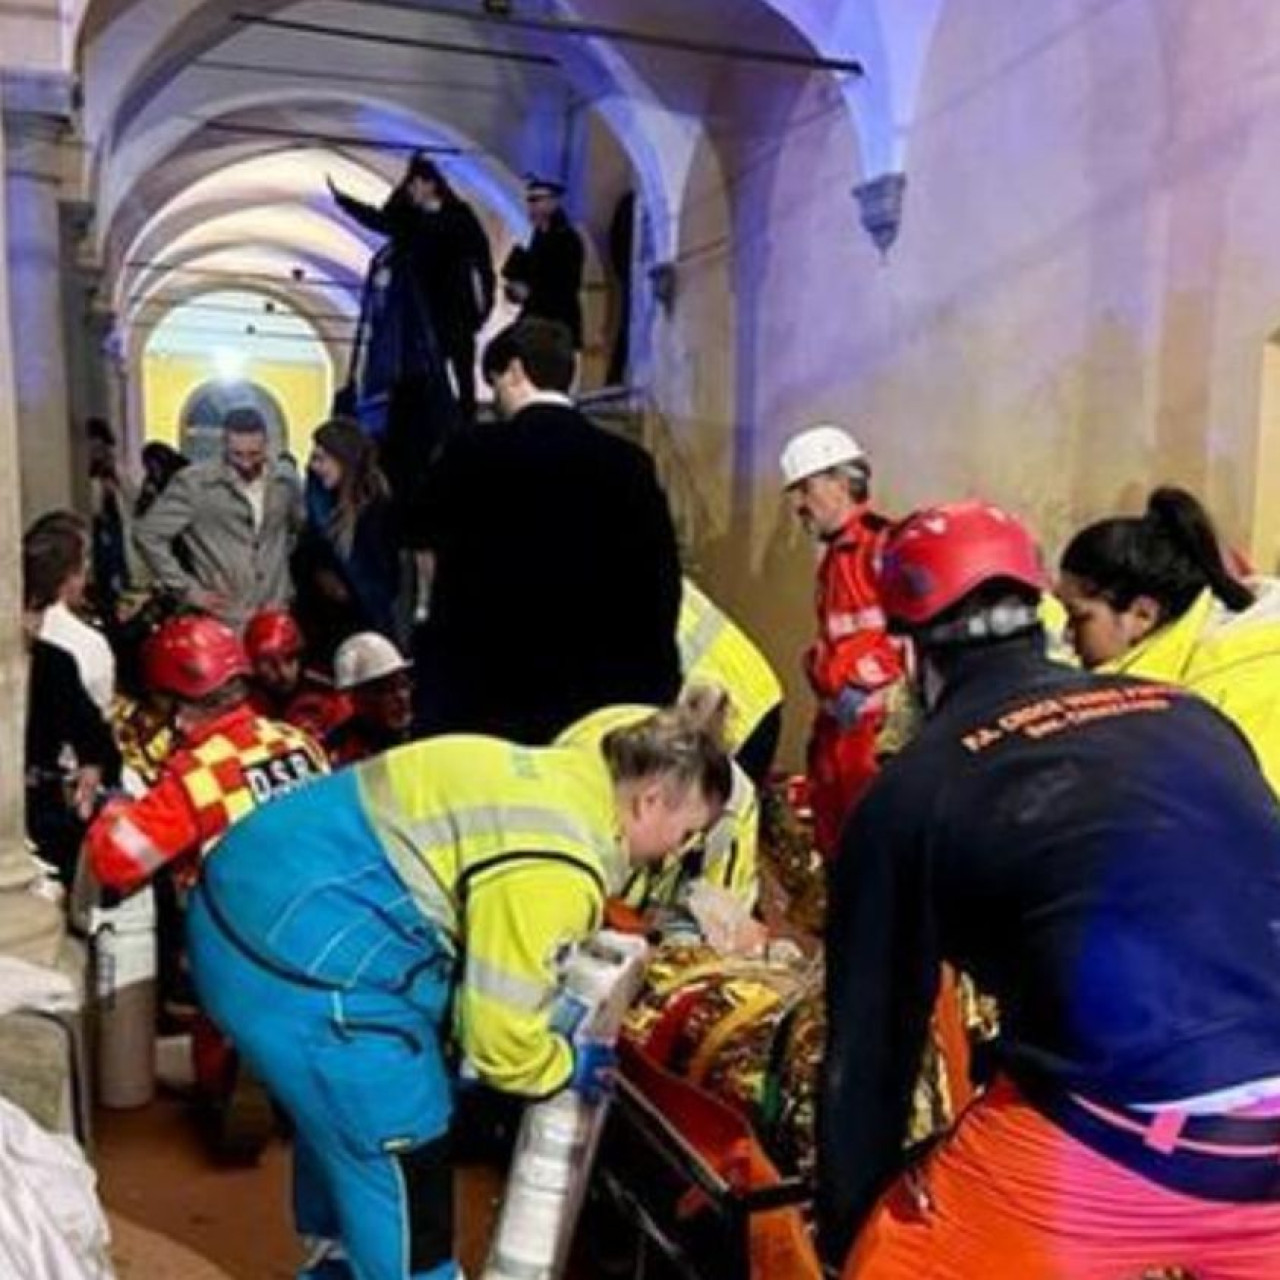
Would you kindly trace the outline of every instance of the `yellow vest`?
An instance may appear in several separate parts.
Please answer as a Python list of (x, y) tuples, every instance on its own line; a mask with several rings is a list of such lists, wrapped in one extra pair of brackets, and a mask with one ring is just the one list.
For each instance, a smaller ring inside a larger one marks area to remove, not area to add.
[[(687, 886), (697, 878), (730, 892), (748, 909), (754, 908), (759, 890), (758, 838), (759, 812), (755, 787), (742, 769), (734, 764), (731, 794), (719, 820), (705, 833), (698, 848), (689, 848), (656, 863), (632, 868), (618, 895), (632, 907), (672, 906), (680, 902)], [(656, 708), (636, 705), (616, 705), (592, 712), (562, 732), (557, 743), (599, 749), (600, 741), (612, 730), (636, 723), (653, 714)]]
[(717, 684), (728, 691), (733, 700), (734, 714), (731, 730), (731, 744), (735, 749), (743, 744), (768, 713), (783, 701), (782, 685), (767, 659), (745, 633), (724, 614), (689, 578), (684, 577), (677, 636), (683, 677), (686, 683), (705, 682)]
[(1272, 788), (1280, 794), (1280, 582), (1256, 579), (1249, 584), (1260, 596), (1254, 605), (1238, 614), (1225, 610), (1207, 588), (1181, 617), (1161, 627), (1126, 654), (1103, 667), (1103, 671), (1120, 672), (1176, 684), (1192, 690), (1233, 720), (1249, 741)]
[(614, 784), (598, 748), (527, 748), (485, 737), (453, 736), (412, 743), (355, 766), (363, 810), (373, 830), (418, 907), (434, 921), (464, 960), (455, 1002), (459, 1042), (483, 1078), (502, 1090), (538, 1096), (560, 1089), (572, 1071), (573, 1055), (566, 1041), (550, 1029), (550, 1017), (565, 950), (600, 928), (605, 898), (620, 888), (627, 869), (618, 834)]
[(1040, 622), (1046, 636), (1046, 654), (1053, 661), (1073, 666), (1079, 666), (1079, 660), (1072, 646), (1068, 635), (1069, 621), (1065, 608), (1055, 595), (1045, 591), (1041, 597), (1038, 613)]

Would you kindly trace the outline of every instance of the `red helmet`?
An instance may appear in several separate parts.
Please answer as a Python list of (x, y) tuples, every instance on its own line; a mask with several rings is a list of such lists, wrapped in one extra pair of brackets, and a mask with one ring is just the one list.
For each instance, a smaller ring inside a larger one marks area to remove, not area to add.
[(1006, 512), (982, 501), (935, 505), (912, 514), (892, 532), (886, 545), (881, 576), (881, 604), (890, 622), (909, 628), (925, 626), (983, 584), (999, 580), (1020, 584), (1037, 592), (1045, 588), (1046, 582), (1036, 542), (1023, 522)]
[(250, 620), (244, 633), (244, 647), (250, 661), (255, 662), (262, 657), (294, 657), (301, 653), (304, 647), (304, 640), (298, 625), (289, 611), (282, 608), (266, 608), (258, 612)]
[(189, 699), (198, 699), (218, 690), (235, 677), (250, 675), (250, 667), (243, 646), (233, 630), (224, 624), (208, 616), (181, 616), (165, 622), (145, 643), (142, 656), (144, 678), (150, 689)]

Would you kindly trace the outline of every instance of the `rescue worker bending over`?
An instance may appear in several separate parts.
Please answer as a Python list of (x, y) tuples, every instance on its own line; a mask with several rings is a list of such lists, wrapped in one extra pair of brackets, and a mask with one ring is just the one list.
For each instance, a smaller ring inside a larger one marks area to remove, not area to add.
[[(731, 789), (717, 821), (688, 846), (663, 859), (634, 866), (617, 897), (635, 910), (682, 906), (687, 889), (698, 880), (731, 894), (748, 913), (754, 909), (759, 891), (758, 835), (759, 805), (755, 787), (746, 772), (735, 762), (732, 767)], [(556, 745), (586, 745), (598, 749), (606, 735), (616, 729), (639, 724), (658, 710), (652, 706), (622, 705), (602, 709), (578, 720), (557, 738)], [(708, 714), (732, 723), (734, 705), (722, 689), (709, 685), (689, 685), (684, 700), (694, 705), (708, 704)]]
[[(192, 898), (188, 938), (201, 999), (296, 1122), (296, 1214), (300, 1233), (339, 1242), (359, 1280), (452, 1277), (452, 1176), (446, 1145), (453, 1086), (445, 1058), (452, 1014), (461, 1051), (483, 1081), (506, 1092), (541, 1098), (571, 1084), (590, 1092), (600, 1085), (600, 1058), (576, 1052), (551, 1023), (560, 956), (599, 927), (606, 896), (620, 888), (632, 866), (664, 857), (715, 822), (730, 791), (730, 765), (714, 726), (686, 707), (659, 713), (605, 735), (600, 744), (536, 749), (479, 736), (447, 736), (408, 744), (351, 767), (252, 815), (226, 837)], [(305, 1275), (335, 1275), (334, 1245), (326, 1245)]]
[(1192, 494), (1176, 488), (1161, 488), (1152, 493), (1143, 517), (1106, 519), (1081, 530), (1069, 543), (1061, 560), (1058, 592), (1067, 609), (1069, 636), (1086, 667), (1164, 680), (1188, 687), (1229, 716), (1249, 739), (1274, 790), (1280, 791), (1280, 582), (1256, 577), (1244, 582), (1231, 572), (1209, 516)]
[(199, 860), (230, 826), (262, 802), (290, 790), (328, 770), (320, 748), (302, 731), (258, 716), (249, 703), (246, 680), (251, 671), (241, 643), (230, 628), (207, 616), (185, 616), (168, 621), (148, 640), (142, 657), (148, 689), (174, 699), (175, 747), (161, 769), (160, 779), (140, 798), (110, 800), (90, 828), (86, 843), (95, 877), (107, 887), (127, 893), (141, 886), (160, 868), (174, 862), (182, 878), (191, 881), (199, 872)]
[(775, 671), (757, 645), (688, 576), (683, 577), (677, 636), (682, 676), (686, 685), (717, 685), (733, 694), (728, 736), (736, 760), (756, 788), (764, 784), (774, 761), (781, 730), (783, 690)]
[[(828, 1038), (819, 1118), (819, 1229), (827, 1263), (839, 1266), (860, 1229), (843, 1275), (858, 1280), (1031, 1280), (1115, 1280), (1167, 1268), (1234, 1280), (1274, 1278), (1280, 1251), (1280, 983), (1275, 924), (1280, 917), (1280, 810), (1235, 727), (1206, 703), (1168, 685), (1082, 672), (1048, 662), (1036, 611), (1043, 580), (1034, 541), (1013, 517), (981, 503), (924, 510), (900, 526), (886, 547), (881, 591), (890, 623), (910, 635), (928, 719), (918, 737), (888, 765), (850, 821), (831, 875), (827, 947)], [(955, 963), (998, 1000), (1002, 1020), (995, 1081), (925, 1161), (893, 1185), (915, 1076), (943, 959)]]
[(819, 705), (808, 747), (808, 774), (817, 848), (827, 857), (834, 855), (844, 820), (877, 773), (876, 739), (884, 720), (887, 690), (903, 674), (898, 649), (886, 634), (878, 584), (879, 562), (889, 523), (869, 509), (870, 466), (863, 448), (841, 428), (821, 424), (790, 439), (781, 456), (782, 475), (793, 509), (808, 532), (824, 544), (817, 585), (818, 637), (805, 655), (805, 670)]

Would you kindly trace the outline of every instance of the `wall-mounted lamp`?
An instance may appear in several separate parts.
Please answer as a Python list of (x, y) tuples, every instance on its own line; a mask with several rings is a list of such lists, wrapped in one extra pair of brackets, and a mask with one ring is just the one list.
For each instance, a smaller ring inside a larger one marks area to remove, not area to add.
[(896, 239), (901, 223), (907, 175), (899, 172), (883, 174), (854, 188), (853, 193), (859, 204), (861, 224), (884, 257)]

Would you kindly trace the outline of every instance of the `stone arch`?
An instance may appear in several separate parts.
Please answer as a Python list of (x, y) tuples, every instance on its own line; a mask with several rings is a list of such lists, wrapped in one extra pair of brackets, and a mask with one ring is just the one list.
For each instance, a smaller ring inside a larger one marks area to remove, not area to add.
[[(358, 308), (353, 305), (340, 321), (334, 319), (339, 313), (325, 309), (333, 305), (330, 297), (293, 282), (287, 285), (255, 280), (251, 287), (238, 287), (235, 291), (255, 294), (302, 320), (311, 328), (326, 354), (335, 373), (344, 367), (347, 354), (346, 346), (358, 315)], [(185, 283), (167, 281), (141, 305), (148, 309), (146, 324), (149, 331), (158, 328), (171, 313), (208, 295), (227, 292), (229, 285), (216, 286), (188, 279)]]
[(211, 380), (193, 389), (182, 408), (179, 425), (179, 448), (192, 462), (218, 457), (221, 443), (221, 425), (227, 413), (235, 409), (252, 408), (261, 413), (267, 425), (269, 447), (275, 456), (287, 448), (287, 420), (283, 409), (276, 397), (266, 388), (249, 378), (233, 382)]
[[(370, 95), (338, 90), (319, 98), (311, 90), (283, 90), (246, 92), (221, 102), (218, 112), (207, 117), (213, 124), (259, 109), (350, 107), (355, 110), (377, 110), (397, 125), (407, 142), (455, 148), (462, 154), (457, 158), (442, 155), (440, 164), (452, 181), (456, 179), (461, 190), (478, 199), (510, 227), (523, 230), (526, 226), (520, 178), (498, 159), (481, 152), (472, 138), (447, 122), (415, 114), (396, 104)], [(110, 171), (102, 189), (101, 222), (105, 232), (133, 184), (144, 175), (178, 155), (198, 137), (205, 121), (162, 120), (144, 136), (133, 138), (111, 157)]]

